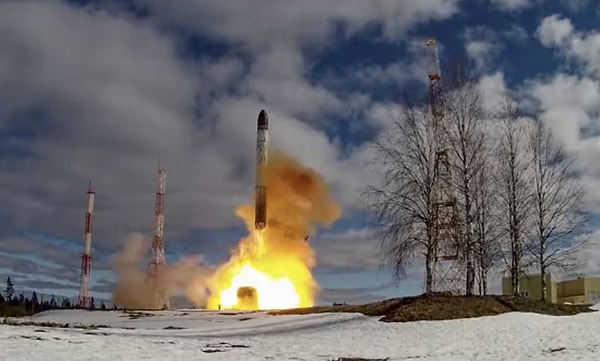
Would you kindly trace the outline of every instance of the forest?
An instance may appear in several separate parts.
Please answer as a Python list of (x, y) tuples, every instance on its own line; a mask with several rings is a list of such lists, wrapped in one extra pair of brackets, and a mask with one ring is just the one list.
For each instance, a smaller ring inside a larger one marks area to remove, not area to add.
[[(43, 297), (39, 297), (36, 291), (31, 292), (31, 297), (26, 297), (24, 293), (16, 293), (14, 284), (11, 277), (7, 277), (4, 292), (0, 296), (0, 317), (18, 317), (30, 315), (47, 310), (60, 309), (74, 309), (78, 308), (77, 304), (73, 302), (67, 297), (63, 297), (60, 301), (53, 295), (45, 301)], [(91, 310), (108, 310), (103, 301), (97, 306), (93, 297), (91, 299)]]

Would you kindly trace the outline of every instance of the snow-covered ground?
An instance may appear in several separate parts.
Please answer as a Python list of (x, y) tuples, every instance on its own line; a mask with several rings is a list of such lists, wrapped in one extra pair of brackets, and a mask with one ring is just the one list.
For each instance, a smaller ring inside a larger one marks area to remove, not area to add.
[(272, 316), (260, 312), (248, 313), (232, 313), (192, 310), (146, 312), (136, 315), (113, 311), (74, 311), (48, 311), (20, 321), (27, 321), (111, 326), (92, 330), (69, 328), (50, 328), (35, 326), (0, 326), (0, 360), (20, 361), (51, 360), (69, 361), (74, 360), (178, 360), (230, 360), (239, 361), (270, 360), (335, 360), (341, 357), (386, 358), (390, 360), (534, 360), (600, 360), (600, 312), (563, 317), (518, 313), (464, 320), (404, 323), (381, 323), (378, 319), (356, 314), (327, 314)]

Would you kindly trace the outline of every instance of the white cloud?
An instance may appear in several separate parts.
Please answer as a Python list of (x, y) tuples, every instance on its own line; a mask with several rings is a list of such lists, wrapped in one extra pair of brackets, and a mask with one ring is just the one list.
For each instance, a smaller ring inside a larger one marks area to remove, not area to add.
[(475, 27), (467, 28), (464, 33), (465, 43), (465, 50), (467, 55), (474, 64), (474, 70), (478, 73), (483, 73), (489, 70), (500, 51), (502, 47), (495, 32), (486, 27), (479, 26)]
[(560, 0), (560, 3), (567, 7), (571, 12), (578, 12), (584, 9), (590, 4), (590, 0)]
[(597, 82), (592, 79), (563, 74), (557, 74), (545, 82), (532, 82), (530, 90), (532, 95), (539, 101), (542, 114), (542, 119), (548, 124), (567, 146), (571, 147), (575, 147), (581, 139), (580, 134), (580, 130), (591, 123), (590, 115), (596, 113), (600, 106), (600, 89)]
[(482, 76), (479, 81), (479, 90), (480, 90), (484, 108), (488, 110), (493, 111), (501, 104), (505, 96), (506, 96), (507, 90), (503, 73), (497, 71), (496, 73), (489, 75)]
[[(350, 68), (343, 74), (332, 74), (331, 77), (346, 84), (349, 82), (355, 82), (362, 88), (378, 87), (403, 84), (409, 81), (421, 82), (424, 86), (428, 84), (426, 63), (427, 59), (425, 51), (424, 52), (426, 39), (421, 37), (411, 37), (405, 41), (407, 51), (405, 55), (397, 61), (386, 64), (369, 63), (369, 64), (361, 64)], [(439, 50), (443, 57), (444, 48), (442, 44), (438, 44)]]
[[(209, 147), (202, 148), (203, 158), (196, 160), (194, 142), (209, 136), (203, 129), (194, 130), (191, 120), (194, 103), (194, 83), (192, 71), (177, 59), (173, 42), (148, 26), (97, 11), (82, 11), (57, 2), (27, 2), (0, 3), (0, 52), (5, 55), (0, 57), (0, 93), (8, 106), (3, 107), (3, 118), (10, 121), (6, 130), (30, 131), (35, 137), (22, 139), (20, 145), (31, 154), (32, 158), (7, 160), (2, 169), (2, 184), (12, 191), (1, 193), (3, 204), (11, 210), (12, 224), (17, 227), (47, 227), (54, 231), (73, 231), (81, 227), (73, 220), (81, 218), (81, 204), (88, 177), (93, 179), (98, 191), (98, 224), (118, 224), (119, 219), (129, 221), (133, 227), (145, 227), (151, 219), (152, 189), (152, 174), (159, 155), (175, 174), (186, 169), (211, 168), (215, 174), (226, 174), (228, 170), (206, 156), (216, 150)], [(210, 188), (211, 184), (196, 171), (191, 176), (198, 185)], [(180, 191), (186, 192), (179, 176), (170, 179), (170, 184)], [(211, 218), (210, 213), (192, 223), (199, 225)], [(179, 194), (173, 193), (170, 200), (178, 199)], [(126, 211), (131, 205), (140, 211)], [(179, 217), (168, 218), (175, 225)], [(35, 120), (35, 114), (44, 118)]]
[(597, 164), (597, 160), (600, 155), (599, 136), (585, 133), (597, 134), (600, 124), (600, 87), (597, 80), (600, 75), (600, 32), (592, 31), (585, 32), (576, 30), (571, 21), (556, 14), (543, 19), (537, 30), (537, 35), (544, 46), (557, 49), (567, 62), (573, 60), (582, 65), (580, 74), (576, 75), (558, 73), (548, 79), (531, 81), (529, 85), (530, 94), (538, 101), (542, 112), (541, 117), (577, 156), (577, 163), (583, 172), (583, 180), (588, 192), (587, 200), (591, 208), (596, 210), (600, 202), (600, 193), (598, 189), (600, 174), (600, 168)]
[(511, 11), (518, 10), (525, 8), (532, 5), (533, 4), (535, 0), (490, 0), (492, 4), (503, 10)]
[(587, 239), (585, 246), (580, 252), (578, 260), (580, 263), (573, 272), (589, 277), (600, 276), (600, 231), (595, 231), (590, 234), (586, 235)]
[(179, 0), (167, 1), (137, 0), (137, 3), (151, 9), (160, 17), (178, 24), (184, 24), (205, 34), (248, 47), (256, 52), (273, 47), (306, 44), (313, 45), (317, 44), (324, 45), (332, 34), (332, 22), (336, 21), (345, 23), (351, 33), (359, 30), (368, 25), (378, 23), (382, 24), (384, 33), (391, 38), (401, 37), (413, 25), (428, 20), (445, 18), (457, 11), (459, 0), (383, 0), (373, 3), (360, 0), (345, 0), (343, 6), (336, 0), (292, 0), (283, 2), (274, 0), (256, 0), (251, 2), (242, 0), (231, 0), (226, 2), (209, 0)]
[(574, 60), (583, 65), (586, 72), (594, 76), (600, 76), (600, 31), (576, 31), (570, 19), (563, 19), (557, 14), (544, 18), (537, 30), (538, 37), (544, 46), (551, 48), (555, 48), (568, 60)]
[(582, 180), (587, 192), (586, 202), (591, 211), (597, 211), (600, 204), (600, 194), (598, 186), (600, 182), (600, 166), (596, 163), (600, 153), (600, 137), (587, 135), (583, 132), (588, 129), (597, 130), (600, 125), (598, 117), (600, 110), (600, 87), (596, 80), (588, 77), (557, 73), (546, 79), (539, 79), (527, 82), (522, 94), (532, 98), (537, 105), (540, 118), (576, 157), (576, 165), (582, 173)]
[(376, 270), (381, 263), (381, 259), (379, 251), (379, 243), (371, 237), (368, 229), (350, 229), (342, 232), (333, 233), (329, 232), (318, 236), (314, 242), (317, 258), (317, 263), (318, 267), (337, 269), (372, 270)]
[(559, 15), (555, 14), (554, 15), (544, 18), (536, 31), (538, 37), (544, 46), (549, 47), (562, 45), (567, 39), (571, 37), (574, 32), (574, 27), (569, 19), (562, 19)]
[(521, 26), (516, 24), (512, 24), (508, 29), (502, 32), (502, 35), (506, 38), (510, 40), (520, 42), (525, 40), (529, 38), (529, 35), (525, 29)]

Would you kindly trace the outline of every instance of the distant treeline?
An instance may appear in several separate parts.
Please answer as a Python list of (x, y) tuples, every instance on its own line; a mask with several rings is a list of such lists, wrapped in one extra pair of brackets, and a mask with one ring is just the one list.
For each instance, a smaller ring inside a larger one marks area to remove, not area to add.
[[(74, 309), (79, 308), (77, 304), (72, 302), (69, 298), (65, 297), (59, 302), (55, 296), (51, 296), (49, 300), (38, 299), (37, 292), (33, 291), (30, 298), (21, 293), (17, 295), (14, 288), (14, 284), (9, 276), (6, 280), (6, 286), (2, 295), (0, 293), (0, 316), (5, 317), (16, 317), (30, 315), (47, 310), (60, 309)], [(94, 298), (92, 296), (91, 301), (91, 309), (108, 310), (103, 301), (100, 305), (96, 305)], [(113, 304), (113, 308), (117, 308)]]

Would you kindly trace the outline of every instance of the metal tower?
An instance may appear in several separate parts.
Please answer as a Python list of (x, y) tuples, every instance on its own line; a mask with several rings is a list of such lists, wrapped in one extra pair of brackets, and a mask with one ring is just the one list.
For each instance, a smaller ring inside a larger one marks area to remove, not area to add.
[(165, 309), (169, 309), (169, 301), (168, 297), (159, 286), (159, 269), (166, 264), (164, 250), (164, 198), (166, 187), (166, 170), (159, 165), (157, 172), (158, 176), (157, 183), (157, 189), (155, 201), (155, 224), (152, 248), (152, 260), (149, 266), (149, 275), (151, 280), (154, 284), (155, 294), (155, 307)]
[(459, 251), (460, 231), (456, 200), (452, 184), (452, 177), (448, 151), (448, 135), (444, 120), (443, 87), (437, 42), (433, 39), (426, 40), (429, 84), (429, 97), (434, 126), (434, 140), (436, 149), (434, 171), (434, 227), (435, 241), (433, 267), (433, 292), (450, 292), (454, 294), (462, 294), (464, 287), (462, 264)]
[(78, 305), (80, 308), (89, 309), (91, 306), (91, 299), (89, 294), (90, 282), (91, 260), (91, 242), (92, 222), (94, 205), (95, 193), (92, 189), (91, 181), (90, 179), (87, 195), (87, 210), (85, 214), (84, 241), (84, 251), (81, 257), (81, 265), (80, 288), (78, 301)]

